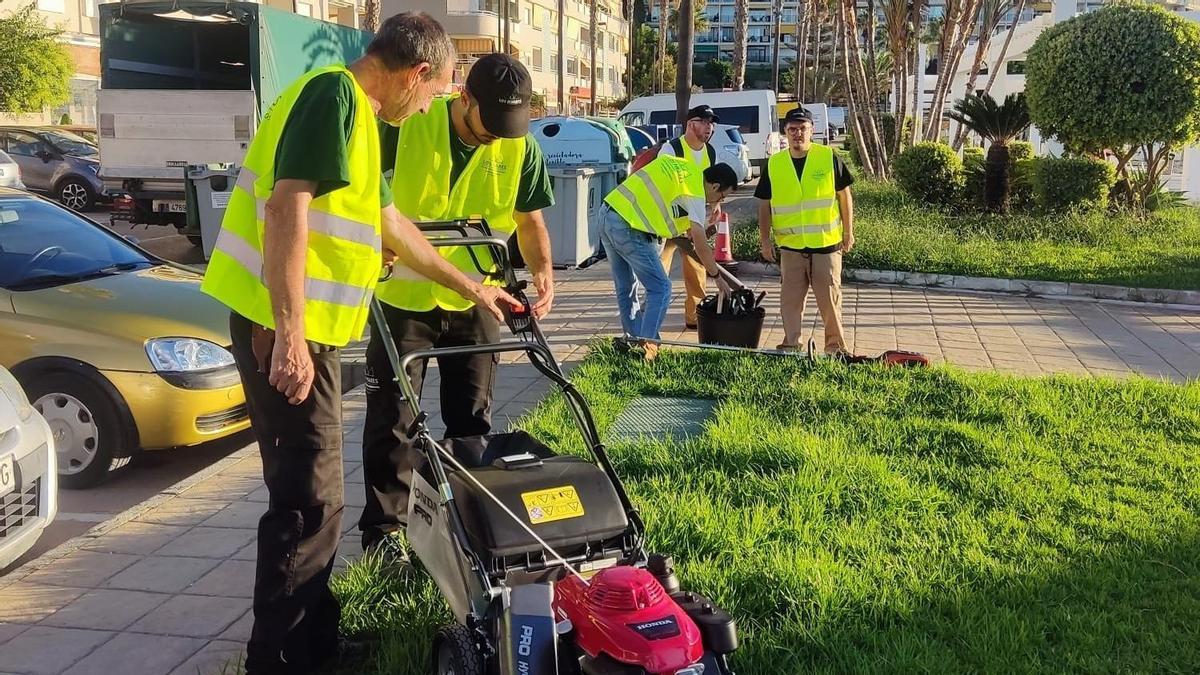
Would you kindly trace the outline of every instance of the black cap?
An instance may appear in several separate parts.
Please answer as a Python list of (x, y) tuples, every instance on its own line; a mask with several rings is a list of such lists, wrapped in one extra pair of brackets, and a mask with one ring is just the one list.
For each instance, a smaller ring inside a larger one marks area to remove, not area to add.
[(487, 131), (502, 138), (522, 138), (528, 133), (532, 92), (531, 78), (526, 68), (519, 61), (505, 54), (493, 53), (482, 57), (473, 64), (466, 81), (466, 88), (479, 106), (482, 123)]
[(713, 109), (707, 105), (700, 105), (690, 109), (687, 114), (687, 120), (698, 119), (710, 120), (715, 123), (719, 122), (720, 120)]
[(808, 121), (811, 125), (813, 122), (813, 118), (811, 112), (801, 107), (796, 107), (785, 114), (784, 122), (785, 126), (789, 122)]

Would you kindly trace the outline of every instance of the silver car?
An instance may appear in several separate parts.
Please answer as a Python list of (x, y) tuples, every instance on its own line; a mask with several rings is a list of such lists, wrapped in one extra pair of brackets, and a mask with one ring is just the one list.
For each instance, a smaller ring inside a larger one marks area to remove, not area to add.
[(70, 132), (52, 127), (24, 127), (8, 126), (0, 128), (0, 150), (4, 151), (20, 166), (22, 181), (28, 189), (48, 194), (76, 212), (89, 210), (99, 201), (109, 199), (99, 175), (99, 148), (86, 139)]
[(19, 189), (24, 189), (24, 185), (21, 180), (21, 173), (19, 165), (10, 157), (0, 149), (0, 187), (9, 187)]

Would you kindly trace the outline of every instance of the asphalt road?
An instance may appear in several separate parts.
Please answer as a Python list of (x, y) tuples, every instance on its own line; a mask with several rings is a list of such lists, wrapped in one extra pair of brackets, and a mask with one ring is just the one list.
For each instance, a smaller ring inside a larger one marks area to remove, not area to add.
[[(107, 481), (98, 487), (86, 490), (59, 490), (59, 515), (30, 551), (8, 568), (0, 572), (1, 577), (41, 554), (85, 532), (95, 525), (147, 499), (252, 442), (251, 435), (248, 432), (198, 446), (145, 453), (135, 462), (112, 473)], [(119, 223), (111, 228), (118, 233), (136, 238), (138, 245), (163, 258), (187, 264), (200, 264), (204, 262), (200, 249), (170, 228), (159, 226), (131, 226), (126, 223)], [(99, 210), (86, 214), (94, 220), (108, 225), (108, 210)]]

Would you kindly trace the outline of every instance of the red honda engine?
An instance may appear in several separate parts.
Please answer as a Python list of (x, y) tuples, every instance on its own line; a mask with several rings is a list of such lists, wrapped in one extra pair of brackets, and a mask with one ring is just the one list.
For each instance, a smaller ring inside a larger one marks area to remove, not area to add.
[(706, 652), (701, 633), (693, 619), (675, 602), (655, 576), (644, 569), (623, 566), (606, 569), (596, 574), (586, 586), (577, 577), (569, 577), (556, 585), (554, 606), (559, 619), (568, 619), (574, 627), (576, 645), (589, 656), (595, 658), (605, 655), (620, 663), (638, 667), (652, 675), (674, 675), (702, 661)]

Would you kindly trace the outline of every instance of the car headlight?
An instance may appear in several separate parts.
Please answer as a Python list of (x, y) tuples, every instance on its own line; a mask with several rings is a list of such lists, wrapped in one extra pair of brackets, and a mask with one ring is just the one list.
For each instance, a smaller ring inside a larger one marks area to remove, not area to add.
[(156, 371), (178, 373), (204, 371), (228, 367), (234, 365), (234, 359), (229, 351), (211, 342), (194, 338), (161, 338), (146, 342), (146, 350), (151, 363)]
[(17, 380), (6, 369), (0, 368), (0, 392), (11, 401), (21, 422), (26, 422), (31, 418), (35, 410), (30, 403), (25, 392)]

